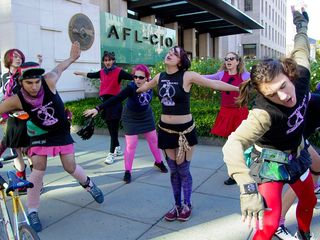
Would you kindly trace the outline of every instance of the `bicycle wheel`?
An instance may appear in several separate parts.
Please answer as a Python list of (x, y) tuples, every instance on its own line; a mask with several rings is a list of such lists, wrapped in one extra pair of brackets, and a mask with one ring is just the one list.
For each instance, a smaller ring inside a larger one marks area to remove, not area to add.
[[(8, 240), (7, 230), (5, 225), (5, 221), (2, 210), (1, 205), (0, 208), (0, 239), (3, 240), (1, 239), (6, 240)], [(1, 202), (0, 204), (2, 204)]]
[(1, 209), (0, 210), (0, 239), (3, 240), (1, 239), (5, 240), (9, 240), (8, 239), (5, 226), (4, 221), (4, 220)]
[(19, 234), (20, 240), (40, 240), (39, 236), (37, 234), (33, 229), (32, 227), (25, 223), (23, 223), (19, 225)]

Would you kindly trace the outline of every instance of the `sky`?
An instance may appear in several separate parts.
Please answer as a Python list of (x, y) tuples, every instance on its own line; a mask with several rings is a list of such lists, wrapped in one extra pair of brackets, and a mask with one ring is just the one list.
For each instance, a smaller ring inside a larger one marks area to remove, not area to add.
[(292, 39), (294, 34), (295, 28), (293, 27), (291, 10), (290, 7), (292, 5), (296, 5), (298, 10), (302, 4), (306, 4), (306, 10), (308, 13), (310, 21), (309, 24), (308, 29), (308, 33), (309, 37), (314, 38), (312, 39), (320, 40), (320, 26), (319, 28), (320, 22), (320, 9), (319, 4), (320, 6), (320, 1), (318, 0), (287, 0), (287, 7), (288, 5), (287, 12), (287, 39)]

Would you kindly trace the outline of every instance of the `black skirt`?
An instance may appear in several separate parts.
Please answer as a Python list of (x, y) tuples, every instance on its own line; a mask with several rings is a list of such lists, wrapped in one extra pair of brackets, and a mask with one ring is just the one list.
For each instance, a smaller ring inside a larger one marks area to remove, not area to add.
[[(173, 133), (169, 133), (165, 131), (160, 128), (158, 128), (158, 147), (161, 149), (175, 149), (179, 147), (179, 141), (178, 143), (179, 138), (179, 134)], [(171, 124), (165, 123), (160, 120), (159, 125), (164, 128), (179, 132), (182, 132), (187, 129), (193, 124), (193, 119), (189, 122), (181, 124)], [(196, 126), (192, 131), (186, 134), (185, 135), (186, 138), (189, 144), (189, 146), (193, 146), (197, 144), (198, 143), (196, 131)]]
[(136, 112), (132, 111), (126, 107), (124, 107), (122, 115), (122, 124), (126, 135), (136, 135), (146, 133), (155, 130), (155, 124), (152, 110), (150, 106), (149, 107), (146, 111), (138, 112)]
[(9, 117), (7, 121), (7, 125), (5, 133), (4, 140), (6, 144), (7, 147), (13, 148), (28, 147), (30, 144), (30, 139), (28, 135), (27, 134), (26, 120), (21, 120), (15, 117)]

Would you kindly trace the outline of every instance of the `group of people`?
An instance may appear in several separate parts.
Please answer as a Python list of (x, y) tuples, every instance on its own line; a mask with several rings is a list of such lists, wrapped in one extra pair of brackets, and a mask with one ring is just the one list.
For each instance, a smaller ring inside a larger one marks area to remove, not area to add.
[[(192, 207), (192, 178), (190, 166), (194, 148), (197, 143), (196, 125), (190, 110), (190, 92), (193, 84), (222, 91), (221, 108), (211, 132), (216, 135), (228, 138), (223, 148), (223, 154), (230, 178), (225, 181), (227, 185), (237, 183), (240, 189), (241, 218), (256, 229), (253, 239), (271, 239), (274, 234), (283, 234), (290, 237), (284, 223), (285, 215), (297, 195), (298, 199), (297, 212), (298, 229), (295, 238), (306, 240), (312, 238), (310, 227), (316, 200), (315, 192), (320, 191), (317, 183), (320, 172), (320, 156), (307, 140), (310, 135), (320, 127), (318, 110), (320, 105), (320, 96), (309, 92), (310, 78), (309, 46), (307, 32), (309, 17), (303, 8), (301, 12), (291, 8), (296, 26), (295, 45), (291, 57), (279, 60), (273, 59), (266, 59), (253, 66), (250, 73), (245, 70), (243, 60), (237, 53), (231, 52), (226, 55), (221, 71), (215, 74), (204, 76), (189, 70), (191, 63), (185, 50), (178, 46), (171, 48), (165, 57), (165, 71), (158, 74), (151, 79), (148, 67), (142, 64), (136, 65), (130, 74), (115, 65), (115, 54), (107, 51), (102, 55), (103, 69), (93, 73), (77, 72), (73, 74), (90, 78), (100, 78), (100, 86), (99, 95), (102, 103), (84, 112), (85, 117), (94, 117), (100, 112), (107, 125), (111, 139), (110, 150), (104, 163), (112, 164), (117, 156), (122, 154), (118, 138), (118, 131), (121, 118), (125, 134), (124, 167), (124, 183), (130, 183), (132, 179), (132, 167), (139, 134), (143, 134), (155, 159), (154, 166), (164, 173), (169, 172), (162, 160), (161, 149), (170, 172), (170, 178), (174, 201), (173, 207), (163, 217), (168, 221), (186, 221), (191, 217)], [(29, 180), (34, 183), (34, 188), (28, 189), (27, 202), (30, 224), (37, 231), (41, 231), (42, 227), (38, 214), (42, 184), (47, 162), (47, 157), (59, 154), (64, 169), (76, 179), (92, 196), (98, 204), (104, 202), (104, 195), (75, 161), (73, 142), (70, 132), (70, 125), (61, 99), (56, 88), (56, 84), (64, 70), (81, 56), (79, 42), (74, 42), (71, 47), (70, 56), (47, 74), (38, 63), (24, 61), (24, 57), (21, 51), (14, 51), (20, 60), (15, 61), (11, 57), (10, 64), (16, 64), (18, 72), (9, 71), (10, 81), (17, 84), (19, 89), (4, 100), (0, 105), (0, 113), (15, 116), (14, 111), (23, 111), (28, 114), (28, 119), (24, 123), (29, 141), (27, 154), (33, 166)], [(161, 114), (157, 130), (150, 104), (155, 86), (161, 105)], [(253, 91), (255, 95), (255, 100), (251, 111), (247, 106)], [(126, 87), (121, 90), (121, 80), (131, 80)], [(282, 190), (285, 183), (291, 185), (282, 198)], [(18, 148), (25, 145), (11, 145), (5, 142), (6, 146)], [(16, 166), (18, 172), (25, 170), (24, 163), (22, 167)], [(122, 102), (128, 100), (122, 110)]]

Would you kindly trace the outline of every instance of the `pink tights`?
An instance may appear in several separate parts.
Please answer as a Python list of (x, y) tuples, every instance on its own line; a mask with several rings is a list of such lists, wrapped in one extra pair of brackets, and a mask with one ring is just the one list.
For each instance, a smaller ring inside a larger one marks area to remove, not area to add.
[[(124, 154), (125, 170), (131, 172), (132, 168), (133, 161), (136, 149), (138, 142), (138, 135), (125, 135), (126, 145), (125, 153)], [(157, 146), (158, 144), (156, 130), (154, 130), (143, 134), (148, 143), (150, 149), (154, 157), (156, 162), (159, 163), (162, 161), (161, 157), (161, 153), (158, 147)]]
[[(257, 230), (253, 238), (255, 240), (267, 240), (272, 238), (278, 227), (281, 213), (281, 202), (283, 183), (279, 182), (268, 182), (259, 185), (259, 191), (266, 201), (267, 207), (271, 209), (270, 211), (264, 211), (264, 221), (263, 230)], [(316, 198), (314, 192), (313, 185), (313, 181), (310, 173), (304, 181), (298, 180), (293, 184), (290, 185), (296, 194), (298, 198), (298, 203), (296, 211), (296, 216), (299, 230), (306, 232), (310, 232), (310, 224), (312, 219), (313, 213), (313, 209), (316, 203)]]
[[(44, 178), (45, 171), (37, 170), (38, 169), (33, 169), (28, 180), (34, 184), (34, 188), (29, 188), (27, 194), (27, 201), (28, 211), (29, 213), (35, 211), (37, 211), (40, 205), (40, 192), (43, 185), (43, 176)], [(76, 165), (76, 169), (75, 170), (71, 175), (72, 176), (82, 184), (86, 183), (87, 179), (87, 176), (82, 168), (78, 165)]]

